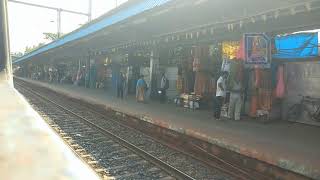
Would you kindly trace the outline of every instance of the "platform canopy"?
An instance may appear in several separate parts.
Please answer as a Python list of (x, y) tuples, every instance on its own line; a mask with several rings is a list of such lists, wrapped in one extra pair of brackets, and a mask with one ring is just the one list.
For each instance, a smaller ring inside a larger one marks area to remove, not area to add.
[(31, 60), (39, 60), (44, 61), (54, 59), (67, 59), (88, 56), (89, 52), (96, 52), (103, 51), (117, 47), (124, 47), (139, 43), (175, 40), (182, 38), (195, 38), (203, 34), (208, 34), (216, 40), (228, 39), (239, 35), (246, 32), (270, 32), (274, 33), (291, 32), (319, 28), (320, 24), (320, 0), (212, 0), (129, 0), (128, 2), (74, 31), (65, 35), (59, 39), (31, 52), (16, 60), (14, 64), (25, 62)]

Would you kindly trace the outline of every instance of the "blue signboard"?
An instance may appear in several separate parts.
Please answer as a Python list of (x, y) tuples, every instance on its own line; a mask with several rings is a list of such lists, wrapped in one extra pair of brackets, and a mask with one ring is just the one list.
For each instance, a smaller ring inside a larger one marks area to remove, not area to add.
[(262, 33), (247, 33), (249, 34), (244, 34), (245, 54), (245, 66), (249, 68), (259, 67), (260, 68), (270, 68), (271, 64), (271, 43), (270, 39), (266, 34)]
[(274, 41), (275, 41), (273, 58), (282, 59), (289, 59), (310, 58), (319, 56), (319, 53), (318, 48), (319, 50), (318, 41), (318, 34), (317, 32), (315, 33), (301, 33), (293, 34), (282, 36), (276, 36)]

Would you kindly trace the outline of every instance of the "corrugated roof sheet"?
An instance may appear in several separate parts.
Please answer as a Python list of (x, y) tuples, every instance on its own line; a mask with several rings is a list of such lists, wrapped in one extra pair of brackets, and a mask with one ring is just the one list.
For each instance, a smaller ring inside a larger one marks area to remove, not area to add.
[(67, 43), (84, 37), (87, 36), (114, 24), (143, 12), (164, 4), (173, 0), (144, 0), (116, 13), (86, 27), (82, 28), (59, 39), (32, 52), (16, 60), (15, 63), (20, 62), (26, 59), (54, 48), (61, 46)]

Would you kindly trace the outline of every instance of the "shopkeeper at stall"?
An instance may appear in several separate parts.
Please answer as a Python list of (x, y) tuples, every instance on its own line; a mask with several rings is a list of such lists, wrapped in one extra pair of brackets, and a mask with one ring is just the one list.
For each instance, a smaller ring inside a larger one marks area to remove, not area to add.
[(230, 93), (230, 99), (228, 111), (228, 117), (232, 120), (240, 120), (242, 104), (243, 91), (242, 84), (241, 80), (239, 76), (232, 78)]
[(221, 110), (224, 100), (226, 96), (226, 81), (228, 76), (228, 72), (223, 71), (217, 82), (216, 99), (215, 98), (214, 108), (215, 110), (214, 115), (215, 119), (219, 120), (220, 118)]

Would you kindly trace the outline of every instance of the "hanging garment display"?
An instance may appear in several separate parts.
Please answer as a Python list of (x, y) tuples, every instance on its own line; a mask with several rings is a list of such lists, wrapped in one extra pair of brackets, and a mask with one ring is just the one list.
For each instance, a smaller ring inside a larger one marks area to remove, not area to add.
[(194, 58), (193, 63), (193, 71), (196, 72), (200, 71), (200, 59), (198, 58)]
[(255, 117), (257, 116), (258, 104), (258, 97), (256, 95), (252, 95), (254, 96), (251, 96), (250, 109), (250, 114), (249, 112), (250, 117)]
[(212, 64), (209, 57), (209, 46), (205, 45), (201, 46), (197, 46), (193, 48), (193, 70), (194, 72), (210, 70), (210, 64)]
[(260, 72), (259, 76), (260, 80), (258, 88), (258, 112), (256, 112), (260, 115), (267, 114), (271, 111), (272, 101), (272, 80), (271, 69), (261, 69)]
[(269, 111), (271, 110), (272, 102), (272, 91), (267, 89), (260, 88), (258, 91), (258, 98), (259, 106), (258, 106), (260, 110)]
[(264, 112), (268, 112), (271, 110), (272, 100), (272, 77), (271, 72), (273, 72), (269, 69), (261, 69), (259, 75), (260, 77), (258, 89), (258, 109), (263, 111)]
[(276, 93), (276, 97), (279, 98), (283, 98), (285, 94), (285, 90), (284, 77), (284, 69), (283, 65), (281, 65), (278, 67), (277, 80)]
[(243, 37), (240, 41), (240, 44), (236, 57), (238, 60), (244, 60), (245, 58), (245, 47)]
[(183, 79), (181, 75), (178, 75), (176, 83), (176, 86), (177, 92), (180, 94), (185, 92), (183, 92), (184, 88), (183, 83)]
[(194, 91), (196, 95), (204, 95), (206, 93), (208, 82), (208, 77), (206, 73), (202, 72), (196, 72), (195, 79)]
[(272, 89), (275, 89), (277, 85), (277, 76), (278, 72), (277, 74), (278, 66), (276, 63), (272, 63), (271, 66), (271, 76), (272, 76), (271, 78), (272, 82), (271, 80), (272, 84)]
[(268, 90), (272, 90), (272, 79), (271, 70), (269, 69), (261, 69), (260, 74), (260, 84), (259, 88), (265, 89)]
[(260, 86), (261, 74), (261, 69), (260, 68), (256, 68), (254, 69), (255, 75), (255, 83), (254, 84), (255, 88), (258, 88)]
[(268, 69), (255, 68), (252, 74), (255, 77), (250, 79), (252, 79), (251, 99), (250, 104), (250, 113), (249, 113), (251, 117), (256, 117), (270, 112), (272, 105), (272, 92), (271, 71), (272, 70)]
[(189, 60), (183, 62), (181, 66), (181, 75), (183, 87), (181, 88), (183, 88), (181, 93), (188, 93), (193, 91), (194, 85), (194, 79), (192, 75), (193, 74), (192, 63), (191, 59), (187, 59)]

